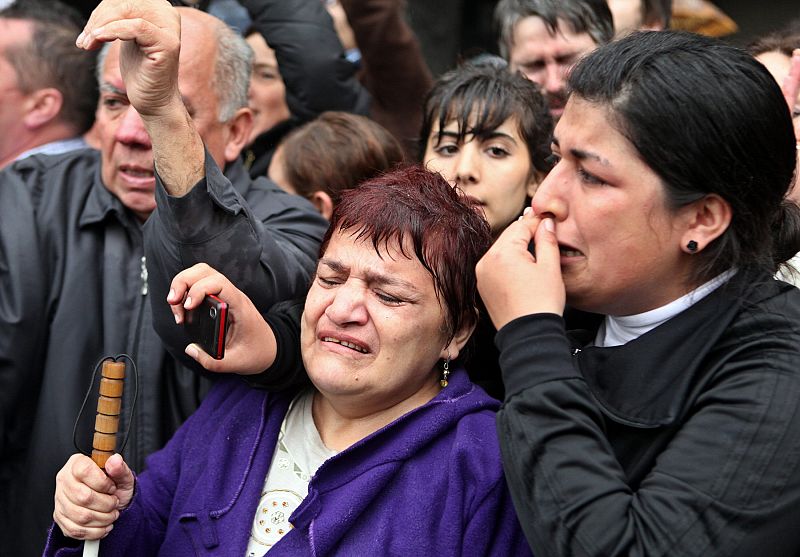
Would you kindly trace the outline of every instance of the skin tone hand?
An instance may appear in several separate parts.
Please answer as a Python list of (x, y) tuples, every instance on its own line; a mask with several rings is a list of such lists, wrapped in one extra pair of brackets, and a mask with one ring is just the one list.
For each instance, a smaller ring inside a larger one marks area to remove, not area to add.
[(185, 107), (178, 86), (178, 71), (180, 47), (181, 19), (177, 10), (164, 0), (104, 0), (93, 11), (83, 31), (76, 40), (76, 46), (88, 50), (98, 49), (104, 43), (121, 39), (120, 68), (130, 102), (140, 115), (152, 142), (156, 168), (173, 195), (183, 195), (204, 176), (204, 157), (203, 144)]
[(203, 262), (181, 272), (174, 277), (167, 300), (178, 324), (183, 323), (185, 311), (199, 306), (206, 295), (211, 294), (217, 296), (228, 304), (228, 328), (226, 337), (225, 356), (220, 360), (215, 360), (196, 344), (191, 344), (186, 347), (186, 353), (209, 371), (245, 375), (260, 373), (272, 365), (276, 356), (277, 346), (275, 337), (271, 329), (249, 298), (223, 275)]
[[(793, 113), (797, 107), (797, 99), (800, 92), (800, 49), (795, 49), (792, 56), (790, 69), (782, 84), (782, 90), (785, 98), (790, 109)], [(794, 120), (795, 136), (800, 145), (800, 116), (795, 116)]]
[[(476, 269), (478, 289), (495, 327), (499, 329), (516, 318), (537, 313), (547, 313), (562, 314), (565, 302), (565, 291), (560, 268), (560, 256), (552, 219), (541, 219), (526, 209), (526, 214), (517, 221), (508, 226), (478, 263)], [(536, 258), (528, 250), (528, 243), (534, 239)]]
[(114, 521), (119, 517), (119, 513), (127, 507), (133, 497), (135, 480), (132, 472), (118, 453), (107, 459), (105, 472), (87, 456), (80, 454), (74, 454), (56, 476), (55, 508), (53, 518), (65, 536), (76, 539), (91, 540), (104, 538), (112, 529)]

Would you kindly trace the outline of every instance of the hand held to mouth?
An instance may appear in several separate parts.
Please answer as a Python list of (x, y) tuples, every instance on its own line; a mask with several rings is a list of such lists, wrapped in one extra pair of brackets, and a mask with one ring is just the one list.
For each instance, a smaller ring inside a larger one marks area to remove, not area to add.
[[(508, 226), (476, 266), (478, 289), (495, 327), (499, 329), (516, 318), (535, 313), (547, 313), (562, 314), (565, 302), (565, 291), (561, 275), (559, 250), (552, 219), (542, 219), (530, 213)], [(535, 257), (527, 250), (531, 239), (535, 245)]]

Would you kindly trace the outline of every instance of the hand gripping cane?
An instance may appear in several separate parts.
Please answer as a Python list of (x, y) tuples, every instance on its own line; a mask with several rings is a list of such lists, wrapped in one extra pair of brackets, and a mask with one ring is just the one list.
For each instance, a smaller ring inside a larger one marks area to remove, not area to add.
[[(136, 373), (135, 365), (128, 355), (120, 355), (113, 359), (101, 359), (102, 367), (93, 438), (91, 458), (100, 468), (104, 469), (106, 462), (116, 451), (117, 437), (119, 426), (125, 375), (125, 362), (118, 360), (129, 359)], [(83, 557), (96, 557), (99, 552), (99, 540), (87, 540), (84, 544)], [(136, 380), (132, 409), (135, 402), (138, 386), (138, 374), (134, 373)], [(82, 413), (91, 390), (91, 385), (81, 408)], [(121, 448), (120, 453), (127, 442), (127, 434)], [(92, 385), (97, 371), (97, 365), (92, 377)], [(77, 429), (77, 422), (73, 434), (74, 441)]]

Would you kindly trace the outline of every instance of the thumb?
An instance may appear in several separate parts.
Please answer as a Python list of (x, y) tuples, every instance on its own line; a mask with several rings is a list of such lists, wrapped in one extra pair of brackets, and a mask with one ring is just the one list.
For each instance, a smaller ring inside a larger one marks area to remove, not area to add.
[(118, 453), (111, 456), (107, 461), (105, 467), (106, 474), (115, 483), (116, 489), (114, 493), (120, 501), (120, 508), (126, 508), (132, 497), (135, 483), (135, 476), (123, 459)]
[(537, 264), (550, 268), (560, 269), (560, 253), (556, 236), (554, 230), (555, 226), (552, 218), (544, 218), (539, 224), (536, 230), (534, 239), (535, 251), (535, 256)]

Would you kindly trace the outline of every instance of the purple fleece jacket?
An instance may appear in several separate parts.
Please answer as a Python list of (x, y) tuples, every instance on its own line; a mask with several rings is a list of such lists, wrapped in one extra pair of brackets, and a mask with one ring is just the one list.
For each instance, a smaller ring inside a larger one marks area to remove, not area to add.
[[(511, 501), (502, 469), (495, 424), (498, 403), (469, 381), (464, 370), (458, 370), (437, 397), (326, 461), (310, 481), (309, 494), (289, 519), (295, 527), (270, 550), (269, 557), (338, 555), (357, 556), (422, 555), (441, 556), (530, 555)], [(148, 459), (147, 470), (137, 478), (136, 492), (130, 506), (122, 513), (110, 535), (101, 542), (101, 554), (118, 556), (163, 555), (172, 557), (203, 555), (243, 557), (262, 488), (291, 395), (254, 390), (235, 377), (221, 378), (202, 404), (165, 447)], [(56, 525), (52, 526), (45, 555), (79, 555), (79, 543), (64, 537)]]

